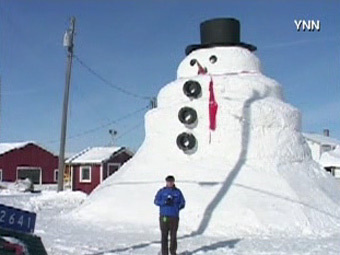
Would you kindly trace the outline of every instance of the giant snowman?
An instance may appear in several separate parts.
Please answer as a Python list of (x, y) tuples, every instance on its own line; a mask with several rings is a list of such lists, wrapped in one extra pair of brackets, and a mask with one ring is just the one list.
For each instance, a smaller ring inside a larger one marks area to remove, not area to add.
[(296, 234), (330, 234), (340, 230), (340, 196), (338, 185), (331, 176), (312, 160), (310, 151), (300, 131), (301, 125), (301, 116), (297, 109), (283, 101), (282, 89), (278, 83), (262, 74), (259, 60), (254, 53), (256, 46), (240, 42), (240, 22), (232, 18), (206, 20), (201, 25), (201, 44), (187, 46), (186, 56), (178, 67), (176, 80), (164, 86), (158, 94), (158, 106), (146, 113), (145, 120), (145, 139), (135, 156), (116, 173), (97, 187), (80, 208), (73, 212), (80, 218), (96, 224), (102, 222), (113, 226), (130, 225), (135, 229), (144, 227), (157, 229), (158, 219), (158, 209), (153, 203), (155, 192), (164, 185), (164, 178), (170, 174), (175, 176), (177, 186), (182, 190), (187, 202), (186, 207), (181, 213), (181, 231), (190, 234), (274, 233), (281, 232)]

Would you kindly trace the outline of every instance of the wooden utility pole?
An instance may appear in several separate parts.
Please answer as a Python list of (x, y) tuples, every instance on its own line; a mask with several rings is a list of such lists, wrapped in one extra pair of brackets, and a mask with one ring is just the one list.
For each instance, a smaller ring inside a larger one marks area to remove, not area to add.
[(71, 74), (73, 55), (73, 41), (75, 30), (75, 19), (76, 18), (72, 17), (70, 23), (70, 28), (66, 32), (64, 36), (64, 45), (67, 49), (68, 53), (67, 54), (67, 65), (66, 76), (64, 96), (62, 116), (60, 146), (58, 172), (58, 192), (64, 190), (64, 184), (65, 162), (65, 147), (66, 143), (67, 121), (68, 110), (69, 96), (70, 86)]

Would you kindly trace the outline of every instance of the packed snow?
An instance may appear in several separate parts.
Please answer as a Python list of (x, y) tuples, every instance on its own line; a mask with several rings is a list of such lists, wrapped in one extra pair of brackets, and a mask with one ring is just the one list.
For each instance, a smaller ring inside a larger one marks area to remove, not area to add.
[[(86, 198), (84, 193), (67, 191), (59, 193), (51, 190), (43, 190), (41, 194), (21, 193), (3, 194), (3, 189), (0, 193), (0, 203), (36, 212), (37, 219), (35, 234), (41, 237), (49, 255), (143, 255), (158, 254), (160, 247), (160, 234), (158, 228), (136, 228), (128, 224), (110, 224), (98, 226), (89, 222), (78, 221), (79, 219), (70, 217), (70, 212), (81, 205)], [(272, 255), (289, 255), (293, 254), (304, 255), (338, 255), (340, 251), (340, 234), (325, 236), (301, 235), (293, 237), (285, 235), (239, 235), (229, 232), (219, 233), (215, 235), (187, 235), (186, 231), (180, 227), (179, 232), (179, 255), (197, 255), (201, 254), (220, 255), (230, 254), (245, 255), (257, 255), (261, 254)]]
[(29, 192), (33, 191), (34, 187), (30, 179), (26, 178), (28, 179), (18, 180), (14, 183), (10, 182), (0, 182), (0, 187), (1, 195), (6, 195), (20, 194), (24, 192)]

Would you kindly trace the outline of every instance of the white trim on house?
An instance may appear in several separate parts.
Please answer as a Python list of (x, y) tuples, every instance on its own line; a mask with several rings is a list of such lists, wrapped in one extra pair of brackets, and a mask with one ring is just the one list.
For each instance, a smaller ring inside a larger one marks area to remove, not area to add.
[(107, 170), (106, 168), (107, 172), (107, 177), (106, 177), (107, 179), (110, 175), (109, 172), (110, 166), (118, 166), (117, 172), (118, 170), (121, 166), (122, 164), (121, 163), (113, 162), (112, 163), (108, 163), (107, 166)]
[(39, 170), (40, 172), (39, 185), (43, 184), (42, 183), (42, 171), (41, 167), (24, 166), (23, 166), (19, 166), (18, 168), (17, 166), (16, 173), (16, 180), (18, 180), (18, 176), (19, 170), (30, 170), (34, 169), (35, 170)]
[(104, 182), (103, 181), (103, 164), (101, 164), (100, 167), (100, 183)]
[[(92, 181), (92, 167), (89, 165), (82, 165), (84, 166), (80, 166), (79, 181), (81, 183), (91, 183)], [(84, 180), (82, 174), (83, 176), (83, 169), (84, 169), (87, 168), (89, 169), (89, 180)]]
[(123, 152), (127, 153), (129, 156), (133, 157), (135, 153), (133, 152), (129, 149), (125, 147), (124, 147), (122, 151)]
[(0, 183), (3, 179), (3, 171), (4, 170), (0, 169)]
[(340, 179), (340, 168), (339, 167), (335, 167), (334, 169), (333, 167), (333, 174), (335, 178)]
[(71, 180), (70, 179), (71, 183), (71, 190), (73, 190), (73, 182), (74, 178), (73, 180), (74, 176), (74, 167), (70, 165)]
[[(54, 182), (57, 182), (58, 181), (57, 176), (57, 172), (58, 174), (59, 169), (55, 169), (54, 172), (53, 178)], [(58, 177), (59, 177), (59, 176), (58, 175)]]

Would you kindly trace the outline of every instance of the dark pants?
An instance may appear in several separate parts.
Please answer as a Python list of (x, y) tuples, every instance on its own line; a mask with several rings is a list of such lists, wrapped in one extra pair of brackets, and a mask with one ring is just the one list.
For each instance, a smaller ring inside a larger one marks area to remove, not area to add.
[(172, 255), (176, 255), (177, 245), (177, 233), (179, 221), (179, 218), (171, 217), (162, 217), (161, 215), (160, 219), (161, 239), (161, 247), (162, 255), (168, 255), (168, 235), (170, 231), (170, 254)]

